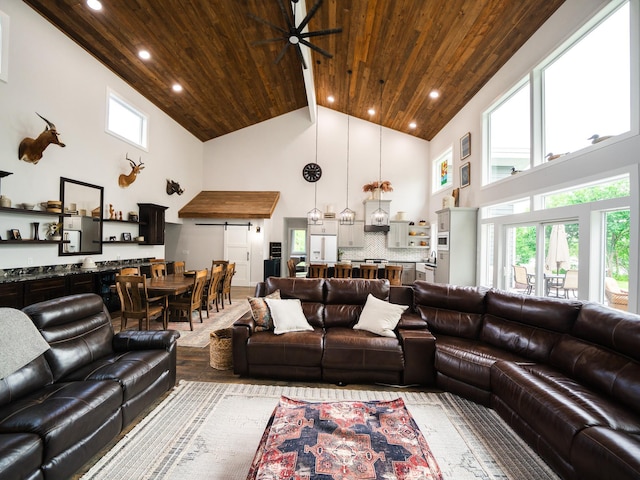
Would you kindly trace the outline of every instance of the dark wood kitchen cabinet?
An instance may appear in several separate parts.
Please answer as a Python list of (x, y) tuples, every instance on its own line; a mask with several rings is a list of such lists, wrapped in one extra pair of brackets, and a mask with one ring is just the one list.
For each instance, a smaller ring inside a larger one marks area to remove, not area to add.
[(0, 284), (0, 307), (9, 307), (18, 309), (22, 308), (24, 303), (23, 288), (23, 284), (20, 282), (11, 282)]
[(93, 273), (84, 273), (67, 276), (68, 283), (67, 287), (67, 294), (93, 293), (97, 293), (97, 289), (95, 283), (95, 279)]
[(165, 235), (165, 210), (169, 207), (147, 203), (139, 203), (139, 219), (140, 223), (139, 230), (139, 234), (144, 237), (144, 241), (139, 243), (146, 245), (164, 245)]
[(65, 277), (54, 277), (56, 278), (51, 278), (28, 281), (24, 283), (24, 306), (43, 301), (64, 296), (65, 296), (67, 292), (66, 281)]

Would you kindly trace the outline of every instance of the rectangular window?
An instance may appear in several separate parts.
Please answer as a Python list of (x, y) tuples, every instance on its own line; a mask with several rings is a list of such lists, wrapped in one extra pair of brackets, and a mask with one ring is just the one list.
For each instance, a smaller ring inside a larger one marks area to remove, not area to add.
[(510, 176), (514, 170), (524, 170), (529, 169), (531, 163), (530, 156), (530, 124), (531, 120), (530, 105), (530, 83), (527, 81), (514, 92), (509, 95), (485, 115), (487, 128), (489, 133), (488, 158), (486, 177), (488, 183)]
[(108, 95), (107, 118), (107, 132), (125, 141), (147, 150), (148, 124), (148, 117), (143, 113), (128, 103), (113, 92), (109, 90)]
[(290, 240), (291, 244), (291, 255), (296, 256), (306, 255), (306, 237), (307, 231), (304, 229), (291, 229), (291, 236)]
[(630, 180), (628, 175), (621, 177), (611, 178), (592, 183), (575, 186), (568, 190), (558, 191), (547, 194), (541, 196), (541, 208), (546, 209), (572, 205), (576, 205), (591, 202), (616, 198), (628, 197), (630, 194)]
[(525, 198), (486, 207), (483, 208), (483, 218), (492, 218), (516, 214), (526, 213), (530, 211), (530, 198)]
[(434, 160), (432, 176), (433, 179), (432, 194), (452, 186), (453, 184), (453, 176), (452, 155), (453, 149), (449, 148), (446, 152)]
[(608, 16), (543, 69), (544, 109), (544, 134), (546, 155), (576, 151), (596, 142), (599, 138), (591, 139), (592, 135), (598, 135), (600, 139), (627, 132), (630, 128), (630, 25), (629, 2)]

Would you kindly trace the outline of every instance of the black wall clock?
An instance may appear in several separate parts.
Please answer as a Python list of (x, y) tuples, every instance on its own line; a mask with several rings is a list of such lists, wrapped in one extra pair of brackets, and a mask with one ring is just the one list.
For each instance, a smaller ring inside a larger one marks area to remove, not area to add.
[(316, 163), (307, 163), (303, 168), (302, 174), (304, 179), (309, 182), (317, 182), (321, 178), (322, 174), (322, 170), (320, 166)]

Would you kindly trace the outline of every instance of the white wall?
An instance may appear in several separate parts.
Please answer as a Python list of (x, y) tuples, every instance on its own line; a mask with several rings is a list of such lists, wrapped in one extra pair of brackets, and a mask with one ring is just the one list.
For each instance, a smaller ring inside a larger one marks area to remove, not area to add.
[[(0, 10), (10, 16), (9, 83), (0, 82), (0, 169), (14, 173), (2, 180), (2, 193), (10, 198), (14, 205), (24, 202), (36, 203), (59, 198), (60, 176), (104, 186), (106, 207), (110, 203), (125, 214), (130, 210), (137, 211), (137, 202), (155, 203), (168, 206), (167, 221), (179, 222), (177, 213), (189, 196), (201, 190), (203, 144), (111, 72), (24, 3), (14, 0), (0, 0)], [(107, 88), (111, 88), (149, 116), (149, 152), (144, 151), (105, 133), (106, 101)], [(58, 257), (57, 245), (1, 245), (0, 250), (0, 268), (6, 268), (81, 262), (83, 257)], [(35, 111), (55, 123), (66, 148), (50, 144), (37, 166), (17, 159), (18, 144), (25, 137), (36, 137), (45, 127)], [(164, 247), (105, 245), (102, 254), (93, 256), (96, 261), (154, 256), (164, 257)], [(19, 228), (26, 239), (32, 234), (31, 221), (51, 222), (52, 218), (18, 215), (0, 215), (0, 236), (6, 238), (6, 229)], [(126, 153), (133, 159), (141, 158), (146, 167), (128, 189), (118, 187), (118, 176), (131, 170), (125, 158)], [(165, 193), (166, 178), (178, 181), (185, 190), (185, 194), (169, 196)], [(128, 229), (120, 224), (105, 224), (105, 235), (118, 235)], [(167, 95), (172, 95), (168, 85)]]

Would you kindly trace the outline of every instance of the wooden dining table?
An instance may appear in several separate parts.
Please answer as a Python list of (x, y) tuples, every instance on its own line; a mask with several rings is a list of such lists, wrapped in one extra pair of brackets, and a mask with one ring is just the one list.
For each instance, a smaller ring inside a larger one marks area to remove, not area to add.
[(150, 297), (155, 297), (175, 295), (179, 295), (186, 292), (193, 287), (194, 281), (194, 276), (192, 275), (177, 274), (168, 274), (168, 275), (155, 278), (147, 278), (147, 292)]

